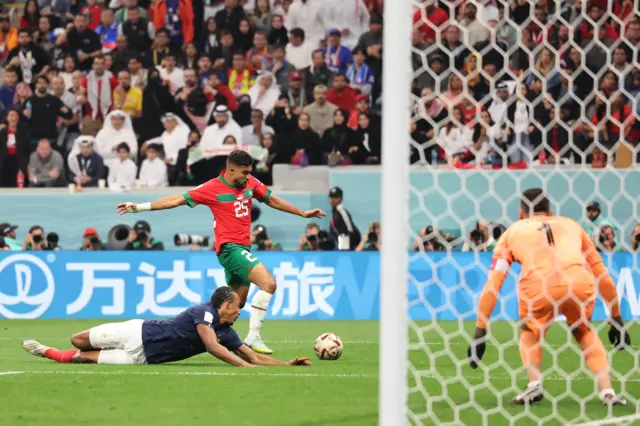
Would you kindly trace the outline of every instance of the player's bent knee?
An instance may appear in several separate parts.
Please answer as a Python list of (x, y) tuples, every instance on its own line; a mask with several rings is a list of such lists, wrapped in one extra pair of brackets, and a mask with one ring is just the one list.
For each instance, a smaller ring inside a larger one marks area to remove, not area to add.
[(76, 334), (71, 337), (71, 344), (78, 349), (83, 350), (88, 350), (93, 349), (90, 342), (89, 331), (87, 330)]
[(268, 279), (264, 282), (262, 289), (261, 287), (262, 290), (272, 294), (276, 292), (277, 286), (276, 281), (274, 277), (270, 275)]

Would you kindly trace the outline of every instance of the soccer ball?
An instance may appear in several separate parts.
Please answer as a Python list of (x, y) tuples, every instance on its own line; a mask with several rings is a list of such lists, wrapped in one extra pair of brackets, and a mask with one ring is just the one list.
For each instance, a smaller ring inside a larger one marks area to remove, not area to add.
[(322, 360), (337, 360), (342, 355), (344, 346), (340, 337), (333, 333), (324, 333), (316, 339), (314, 346), (314, 350), (317, 357)]

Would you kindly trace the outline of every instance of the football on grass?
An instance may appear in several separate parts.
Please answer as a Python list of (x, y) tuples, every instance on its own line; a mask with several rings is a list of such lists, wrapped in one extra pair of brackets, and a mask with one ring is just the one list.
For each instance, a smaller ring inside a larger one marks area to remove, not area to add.
[(324, 333), (317, 338), (314, 344), (314, 349), (318, 358), (322, 360), (337, 360), (343, 354), (343, 343), (339, 336), (333, 333)]

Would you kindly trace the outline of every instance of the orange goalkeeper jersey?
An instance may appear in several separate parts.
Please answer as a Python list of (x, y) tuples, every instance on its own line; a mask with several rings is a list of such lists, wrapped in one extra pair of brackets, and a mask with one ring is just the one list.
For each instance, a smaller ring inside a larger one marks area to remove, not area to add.
[(561, 287), (593, 288), (597, 281), (603, 298), (609, 303), (613, 317), (620, 315), (615, 284), (606, 270), (603, 262), (593, 243), (580, 225), (573, 220), (565, 217), (536, 215), (530, 218), (521, 220), (510, 226), (497, 243), (489, 276), (480, 300), (477, 326), (484, 328), (494, 308), (499, 291), (503, 283), (511, 263), (517, 262), (522, 265), (518, 286), (519, 299), (530, 300), (539, 299), (546, 289)]

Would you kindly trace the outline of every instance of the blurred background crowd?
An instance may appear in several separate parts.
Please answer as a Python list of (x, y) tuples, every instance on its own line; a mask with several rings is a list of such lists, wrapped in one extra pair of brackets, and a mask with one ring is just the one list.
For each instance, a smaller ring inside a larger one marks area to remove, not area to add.
[[(217, 175), (229, 150), (241, 147), (255, 157), (258, 176), (271, 185), (273, 164), (316, 165), (378, 164), (381, 154), (383, 0), (87, 0), (29, 0), (23, 5), (6, 5), (0, 19), (0, 60), (4, 63), (0, 96), (0, 187), (79, 185), (108, 187), (119, 192), (139, 186), (193, 185)], [(415, 2), (413, 53), (415, 114), (411, 124), (411, 163), (463, 167), (524, 167), (540, 164), (588, 163), (595, 167), (635, 165), (640, 134), (639, 106), (640, 82), (637, 47), (640, 43), (640, 19), (632, 1), (424, 0)]]
[[(230, 150), (247, 150), (255, 160), (255, 175), (270, 186), (274, 164), (343, 166), (381, 163), (382, 47), (384, 0), (29, 0), (25, 3), (4, 4), (0, 20), (0, 187), (99, 187), (123, 193), (141, 187), (194, 186), (218, 175)], [(594, 168), (635, 166), (640, 158), (640, 65), (637, 58), (640, 41), (640, 13), (632, 0), (415, 0), (412, 41), (413, 115), (410, 125), (411, 164), (427, 167), (486, 168), (566, 167), (575, 163)], [(474, 247), (487, 242), (494, 232), (481, 220), (476, 227)], [(341, 245), (353, 249), (380, 230), (373, 223), (362, 239)], [(133, 245), (140, 233), (128, 228), (126, 240)], [(334, 230), (335, 238), (321, 237), (338, 247), (341, 233)], [(424, 249), (447, 249), (454, 238), (443, 237), (447, 243)], [(181, 245), (195, 241), (191, 236), (180, 236)], [(205, 242), (196, 235), (194, 248)], [(424, 235), (439, 234), (425, 227)], [(84, 235), (91, 241), (95, 229)]]
[(380, 163), (380, 118), (371, 110), (380, 98), (382, 22), (382, 1), (225, 0), (221, 1), (163, 0), (62, 1), (28, 0), (16, 23), (15, 13), (0, 16), (0, 59), (4, 63), (3, 84), (0, 90), (0, 113), (4, 124), (0, 132), (0, 187), (79, 185), (92, 187), (101, 184), (119, 192), (136, 186), (194, 185), (218, 174), (227, 152), (238, 147), (248, 150), (256, 160), (258, 174), (269, 184), (273, 163), (293, 163), (298, 165)]

